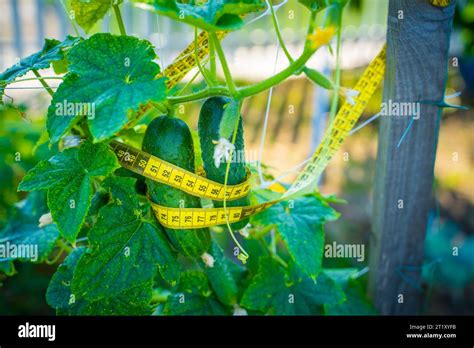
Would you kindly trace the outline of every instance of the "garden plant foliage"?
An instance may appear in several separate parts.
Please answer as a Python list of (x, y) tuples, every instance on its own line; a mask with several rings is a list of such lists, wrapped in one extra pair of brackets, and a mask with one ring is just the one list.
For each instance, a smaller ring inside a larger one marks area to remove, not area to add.
[[(58, 266), (45, 295), (47, 302), (60, 315), (227, 315), (235, 314), (267, 315), (305, 315), (373, 313), (353, 269), (331, 270), (323, 267), (324, 225), (340, 217), (331, 206), (332, 199), (316, 192), (278, 203), (269, 209), (251, 217), (251, 226), (240, 234), (235, 230), (231, 239), (225, 225), (211, 229), (212, 242), (202, 257), (190, 257), (177, 250), (151, 210), (144, 178), (122, 168), (108, 144), (114, 139), (130, 144), (141, 144), (143, 129), (152, 118), (159, 115), (173, 115), (176, 105), (214, 95), (222, 95), (239, 101), (245, 96), (259, 93), (283, 81), (287, 76), (277, 74), (253, 86), (238, 87), (232, 79), (219, 42), (213, 41), (210, 68), (202, 67), (201, 72), (209, 83), (206, 93), (185, 94), (166, 87), (166, 77), (158, 76), (164, 68), (157, 64), (155, 49), (148, 41), (122, 34), (101, 33), (67, 38), (63, 41), (47, 40), (41, 50), (0, 74), (0, 99), (5, 87), (31, 71), (38, 72), (62, 61), (60, 72), (62, 82), (52, 96), (44, 126), (40, 126), (27, 152), (34, 146), (36, 163), (28, 162), (26, 173), (17, 188), (23, 192), (23, 200), (8, 209), (10, 218), (0, 232), (0, 246), (9, 243), (38, 245), (38, 257), (34, 261), (20, 256), (0, 258), (0, 273), (14, 277), (16, 262), (49, 262)], [(211, 41), (216, 31), (235, 31), (245, 26), (245, 17), (266, 9), (266, 2), (259, 0), (181, 1), (133, 0), (137, 7), (174, 19), (209, 33)], [(333, 31), (315, 27), (314, 17), (328, 5), (344, 7), (344, 1), (302, 1), (302, 5), (313, 13), (304, 53), (290, 64), (293, 74), (300, 72), (305, 63)], [(108, 11), (117, 14), (121, 3), (70, 0), (69, 6), (75, 13), (75, 22), (88, 34)], [(279, 194), (267, 189), (259, 189), (255, 182), (249, 197), (254, 204), (276, 198)], [(231, 141), (239, 109), (220, 126)], [(218, 85), (213, 66), (218, 55), (226, 76), (226, 85)], [(248, 251), (249, 259), (242, 264), (239, 247)], [(198, 162), (202, 154), (195, 140), (195, 156)], [(16, 144), (0, 144), (3, 150)], [(238, 108), (242, 102), (233, 102), (231, 107)]]

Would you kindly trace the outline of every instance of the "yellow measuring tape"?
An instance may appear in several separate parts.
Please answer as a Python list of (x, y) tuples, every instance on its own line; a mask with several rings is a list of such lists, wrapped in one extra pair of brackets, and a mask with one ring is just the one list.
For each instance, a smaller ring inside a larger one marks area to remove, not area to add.
[[(196, 55), (200, 61), (209, 54), (209, 39), (207, 31), (202, 31), (198, 36), (196, 40), (189, 44), (173, 62), (173, 63), (166, 68), (159, 77), (168, 77), (167, 86), (169, 89), (173, 87), (183, 79), (188, 72), (197, 66)], [(220, 31), (215, 33), (219, 40), (223, 39), (229, 32)], [(197, 49), (195, 48), (197, 43)]]
[[(240, 221), (260, 212), (281, 201), (289, 198), (314, 183), (342, 144), (350, 131), (357, 122), (370, 99), (383, 79), (385, 68), (385, 46), (367, 68), (354, 88), (359, 94), (354, 100), (354, 104), (345, 102), (338, 112), (331, 126), (327, 131), (321, 143), (313, 155), (309, 163), (304, 168), (288, 191), (279, 199), (270, 201), (260, 204), (248, 206), (220, 208), (174, 208), (162, 206), (151, 202), (152, 208), (158, 220), (163, 226), (174, 229), (185, 229), (209, 227), (226, 223), (226, 214), (229, 223)], [(179, 189), (196, 196), (208, 198), (215, 200), (224, 200), (224, 193), (227, 189), (227, 200), (233, 200), (247, 195), (250, 189), (249, 181), (234, 186), (217, 183), (173, 165), (147, 153), (113, 141), (112, 146), (122, 166), (151, 179)], [(166, 69), (165, 71), (175, 72), (175, 69)]]
[(189, 194), (218, 201), (224, 201), (224, 192), (227, 192), (226, 200), (235, 200), (247, 196), (250, 189), (250, 184), (249, 180), (236, 185), (227, 185), (226, 190), (224, 189), (224, 185), (217, 183), (197, 174), (190, 172), (159, 158), (121, 143), (113, 141), (110, 144), (120, 163), (124, 167), (134, 172), (153, 180), (173, 187), (181, 190)]

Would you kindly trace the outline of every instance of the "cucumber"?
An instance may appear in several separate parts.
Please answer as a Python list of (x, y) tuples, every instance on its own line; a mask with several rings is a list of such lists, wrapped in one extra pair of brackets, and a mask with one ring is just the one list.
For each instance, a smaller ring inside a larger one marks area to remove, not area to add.
[[(143, 139), (142, 150), (189, 171), (195, 172), (194, 151), (192, 136), (186, 123), (179, 119), (166, 116), (161, 116), (154, 119), (148, 126)], [(165, 228), (166, 233), (173, 246), (187, 256), (196, 257), (200, 256), (209, 249), (211, 242), (210, 231), (206, 228), (200, 229), (178, 230)], [(157, 204), (170, 207), (201, 208), (201, 203), (200, 198), (188, 194), (178, 189), (147, 179), (146, 180), (148, 194), (151, 200)]]
[[(220, 125), (224, 112), (224, 105), (230, 102), (230, 99), (221, 97), (213, 97), (206, 100), (200, 111), (198, 126), (198, 132), (201, 146), (203, 165), (208, 179), (224, 184), (225, 180), (225, 176), (227, 165), (225, 161), (217, 168), (214, 162), (214, 150), (215, 146), (214, 142), (219, 140), (219, 131)], [(239, 160), (231, 163), (227, 183), (229, 185), (235, 185), (244, 182), (247, 176), (244, 154), (244, 146), (242, 118), (240, 118), (236, 135), (234, 156), (238, 156)], [(226, 206), (230, 207), (237, 206), (245, 206), (250, 205), (250, 198), (247, 196), (236, 200), (226, 201)], [(245, 227), (250, 219), (241, 220), (230, 225), (235, 230), (239, 230)], [(214, 201), (214, 207), (223, 207), (223, 201)], [(231, 143), (232, 136), (228, 139)]]

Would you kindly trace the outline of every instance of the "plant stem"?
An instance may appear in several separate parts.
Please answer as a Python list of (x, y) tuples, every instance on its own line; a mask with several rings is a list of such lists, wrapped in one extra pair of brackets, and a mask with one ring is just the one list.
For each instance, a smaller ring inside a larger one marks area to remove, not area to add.
[(70, 246), (61, 239), (58, 239), (56, 242), (56, 243), (61, 249), (65, 250), (68, 254), (72, 252), (74, 249), (74, 248)]
[[(226, 220), (226, 224), (230, 235), (234, 242), (240, 250), (240, 255), (239, 259), (244, 265), (249, 256), (248, 254), (235, 237), (229, 222), (227, 212), (227, 197), (224, 193), (223, 207)], [(240, 119), (241, 115), (240, 111), (242, 106), (242, 100), (239, 100), (238, 115), (236, 118), (232, 139), (232, 145), (234, 145), (236, 140), (237, 132)], [(224, 191), (226, 194), (227, 190), (228, 177), (230, 170), (231, 160), (228, 160), (227, 163), (224, 181)], [(229, 158), (231, 159), (233, 154), (234, 149), (230, 150)]]
[(29, 78), (19, 79), (9, 82), (8, 83), (8, 84), (12, 84), (21, 82), (30, 81), (38, 81), (49, 79), (57, 79), (61, 80), (64, 78), (62, 77), (42, 77), (38, 78), (36, 77), (34, 78)]
[[(310, 48), (308, 43), (310, 43), (307, 36), (305, 43), (303, 52), (300, 57), (296, 60), (292, 61), (288, 67), (277, 74), (269, 78), (251, 86), (246, 87), (239, 89), (239, 96), (243, 98), (257, 94), (278, 84), (290, 76), (304, 68), (306, 63), (313, 54), (314, 54), (315, 50)], [(309, 24), (308, 33), (311, 33), (314, 29), (316, 16), (316, 12), (312, 11)]]
[(202, 90), (198, 92), (189, 94), (182, 96), (171, 96), (167, 98), (168, 101), (171, 105), (183, 103), (190, 102), (206, 98), (213, 96), (230, 96), (229, 90), (225, 87), (218, 86), (214, 86)]
[[(219, 40), (214, 32), (208, 33), (212, 39), (223, 69), (228, 88), (215, 86), (202, 90), (196, 93), (178, 97), (174, 96), (168, 97), (168, 103), (173, 104), (184, 103), (194, 101), (212, 96), (232, 96), (240, 99), (258, 94), (280, 83), (290, 76), (304, 68), (306, 63), (313, 54), (314, 54), (315, 50), (310, 48), (308, 44), (308, 39), (306, 39), (304, 51), (299, 58), (291, 62), (289, 66), (275, 75), (253, 85), (236, 89), (235, 85), (233, 81), (221, 46)], [(308, 31), (310, 32), (314, 26), (316, 14), (312, 12)]]
[(198, 37), (197, 31), (197, 27), (195, 27), (194, 34), (195, 39), (194, 42), (194, 48), (195, 60), (199, 70), (201, 74), (209, 87), (214, 85), (212, 81), (210, 79), (203, 67), (199, 58), (198, 51), (197, 43), (198, 43), (197, 37)]
[(255, 233), (254, 233), (252, 237), (255, 239), (260, 239), (262, 238), (270, 232), (275, 226), (273, 224), (268, 226), (267, 226), (262, 229), (259, 231)]
[(275, 75), (253, 85), (246, 87), (240, 88), (238, 92), (240, 97), (245, 98), (259, 93), (276, 85), (280, 83), (286, 79), (305, 66), (306, 61), (307, 62), (314, 52), (310, 50), (305, 50), (299, 58), (291, 63), (289, 66)]
[(305, 48), (308, 46), (309, 42), (308, 38), (310, 34), (312, 34), (314, 31), (315, 26), (316, 22), (316, 18), (317, 12), (313, 11), (311, 12), (310, 21), (308, 26), (307, 37), (305, 43)]
[(32, 69), (32, 71), (36, 77), (37, 77), (39, 81), (48, 93), (49, 93), (52, 97), (54, 93), (53, 91), (50, 87), (44, 80), (36, 69)]
[(276, 253), (272, 253), (272, 257), (285, 268), (288, 268), (288, 266), (286, 262), (277, 254)]
[(270, 249), (272, 253), (273, 254), (277, 254), (277, 249), (276, 242), (275, 231), (273, 228), (271, 231), (271, 238)]
[(215, 46), (214, 39), (210, 34), (208, 31), (209, 52), (210, 64), (211, 78), (215, 83), (217, 80), (217, 71), (215, 55)]
[(237, 90), (231, 75), (226, 59), (225, 55), (219, 40), (216, 35), (215, 32), (211, 32), (210, 34), (213, 39), (218, 56), (225, 76), (226, 82), (232, 96), (237, 97)]
[(278, 20), (276, 16), (276, 13), (273, 7), (273, 1), (270, 1), (270, 8), (272, 19), (277, 37), (278, 40), (281, 47), (290, 63), (292, 63), (293, 59), (290, 54), (283, 40), (279, 26)]
[(180, 90), (174, 95), (175, 97), (179, 96), (192, 84), (199, 74), (200, 72), (198, 71)]
[(115, 15), (119, 28), (121, 35), (125, 36), (127, 35), (126, 32), (123, 20), (121, 14), (120, 9), (118, 4), (114, 4), (113, 7), (113, 8)]
[(259, 239), (258, 239), (265, 250), (273, 259), (279, 263), (285, 268), (289, 267), (288, 266), (286, 262), (276, 253), (273, 253), (273, 252), (271, 248), (268, 244), (266, 240), (263, 238)]
[[(306, 50), (301, 56), (286, 68), (275, 75), (256, 84), (238, 89), (237, 93), (234, 95), (240, 98), (249, 97), (264, 91), (280, 83), (303, 67), (307, 61), (312, 55), (315, 52), (311, 50)], [(214, 96), (233, 96), (232, 92), (228, 88), (219, 86), (213, 86), (192, 94), (181, 96), (169, 96), (167, 99), (170, 104), (176, 104), (194, 101)]]
[[(333, 82), (328, 79), (327, 77), (315, 70), (311, 71), (305, 66), (303, 69), (303, 71), (308, 78), (315, 83), (322, 87), (326, 89), (333, 89)], [(275, 11), (274, 12), (273, 6), (270, 6), (274, 26), (279, 43), (285, 54), (291, 64), (294, 60), (288, 50), (283, 40), (279, 26)], [(309, 35), (314, 29), (314, 21), (316, 17), (316, 12), (313, 12), (310, 22), (308, 33)]]

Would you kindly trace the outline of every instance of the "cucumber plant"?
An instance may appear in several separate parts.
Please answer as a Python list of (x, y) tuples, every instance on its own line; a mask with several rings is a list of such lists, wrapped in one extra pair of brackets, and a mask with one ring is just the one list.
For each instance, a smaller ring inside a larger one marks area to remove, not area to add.
[[(120, 34), (98, 33), (91, 36), (77, 34), (63, 41), (47, 40), (43, 48), (0, 74), (0, 96), (5, 95), (7, 85), (25, 80), (22, 76), (31, 71), (52, 97), (47, 113), (46, 129), (38, 144), (49, 148), (50, 158), (37, 163), (23, 178), (17, 189), (30, 193), (13, 209), (12, 219), (0, 233), (0, 243), (35, 244), (39, 250), (37, 261), (58, 265), (46, 293), (46, 301), (60, 315), (267, 315), (369, 314), (374, 311), (365, 298), (355, 269), (323, 269), (324, 224), (340, 216), (330, 205), (333, 199), (315, 192), (284, 201), (241, 222), (211, 228), (179, 230), (161, 227), (150, 206), (150, 201), (169, 207), (196, 208), (211, 204), (172, 187), (146, 179), (121, 167), (109, 144), (113, 140), (124, 142), (190, 171), (195, 171), (197, 157), (201, 157), (205, 172), (210, 179), (226, 185), (242, 183), (251, 172), (244, 161), (232, 162), (232, 151), (243, 151), (244, 135), (240, 108), (244, 99), (265, 91), (292, 76), (303, 73), (314, 82), (334, 91), (335, 106), (340, 90), (338, 79), (331, 81), (305, 65), (318, 49), (329, 45), (335, 34), (339, 44), (341, 13), (346, 0), (299, 0), (311, 12), (303, 51), (297, 59), (290, 56), (282, 40), (272, 1), (253, 0), (181, 1), (133, 0), (137, 7), (187, 24), (207, 34), (210, 58), (197, 64), (208, 86), (188, 94), (187, 86), (172, 89), (157, 62), (154, 48), (148, 41), (127, 35), (120, 12), (121, 1), (94, 1), (70, 0), (75, 22), (87, 34), (108, 11), (114, 14)], [(232, 77), (218, 34), (240, 30), (245, 24), (245, 17), (264, 11), (267, 6), (275, 24), (274, 28), (289, 61), (288, 67), (265, 80), (240, 87)], [(178, 104), (204, 100), (199, 121), (198, 140), (193, 139), (189, 126), (174, 113)], [(259, 188), (258, 180), (252, 180), (253, 186), (248, 196), (235, 201), (213, 202), (214, 206), (242, 206), (277, 198), (279, 193)], [(0, 258), (0, 272), (11, 277), (15, 274), (14, 262), (28, 262), (27, 257)], [(59, 76), (43, 77), (39, 71), (52, 65)], [(48, 79), (63, 80), (55, 92), (48, 86)], [(220, 81), (216, 74), (219, 62), (226, 80)], [(323, 25), (315, 25), (319, 12), (324, 16)], [(238, 234), (246, 226), (246, 233)]]

